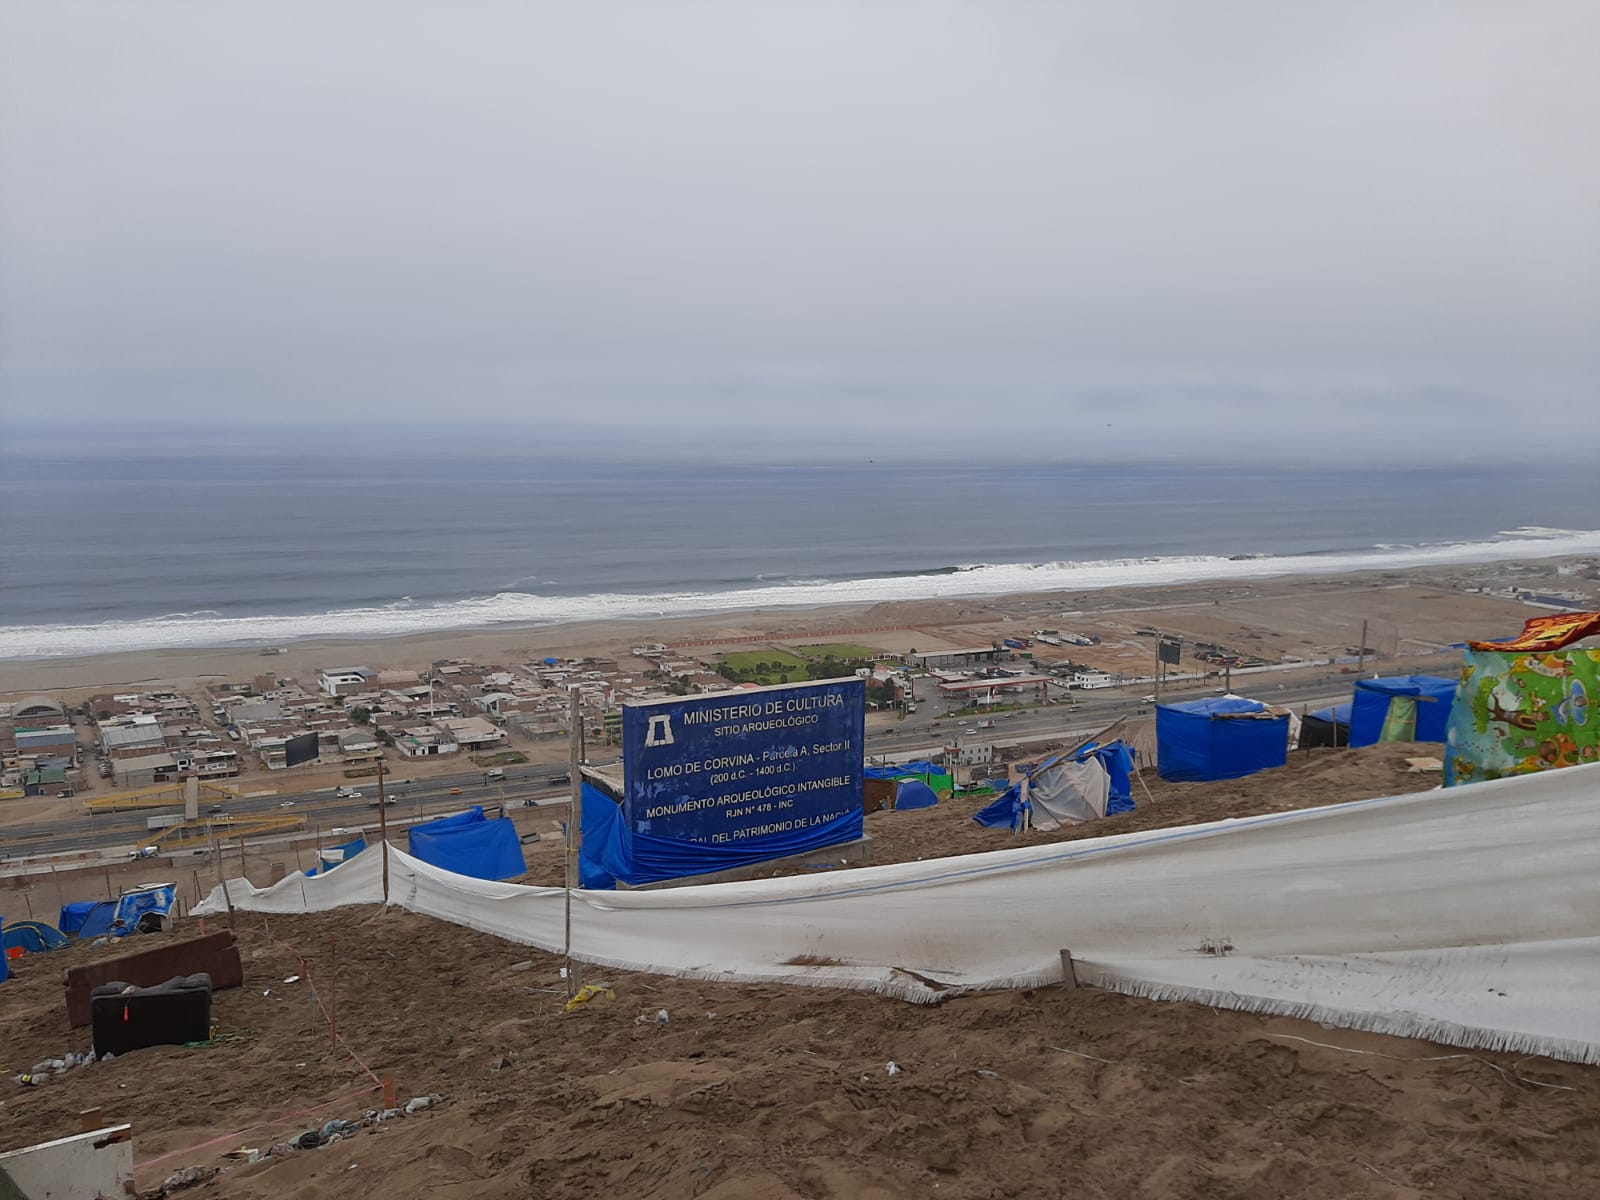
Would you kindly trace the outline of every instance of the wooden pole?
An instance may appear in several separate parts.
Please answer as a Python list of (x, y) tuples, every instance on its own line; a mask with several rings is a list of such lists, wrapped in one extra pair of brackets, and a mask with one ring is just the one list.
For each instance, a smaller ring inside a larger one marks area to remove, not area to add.
[(1364, 619), (1362, 625), (1360, 643), (1358, 650), (1358, 677), (1364, 674), (1367, 647), (1368, 621)]
[(214, 865), (218, 880), (223, 889), (228, 915), (230, 929), (235, 929), (235, 911), (231, 896), (231, 890), (227, 887), (221, 859), (221, 840), (216, 834), (214, 827), (208, 827), (212, 840)]
[(337, 970), (337, 942), (336, 935), (332, 935), (330, 939), (330, 984), (329, 1011), (332, 1041), (336, 1044), (338, 1036), (337, 1031), (337, 992), (336, 988)]
[(238, 844), (241, 868), (241, 877), (248, 880), (248, 871), (244, 836), (241, 834), (238, 839)]
[(578, 854), (580, 846), (579, 824), (581, 819), (582, 785), (581, 778), (582, 742), (582, 713), (579, 693), (575, 689), (569, 695), (569, 768), (570, 782), (569, 814), (565, 834), (565, 970), (569, 997), (575, 995), (579, 989), (577, 969), (572, 957), (572, 892), (579, 884)]
[(380, 836), (380, 847), (382, 870), (382, 890), (384, 905), (388, 905), (390, 897), (390, 888), (386, 805), (384, 783), (385, 769), (381, 759), (378, 764), (378, 789)]

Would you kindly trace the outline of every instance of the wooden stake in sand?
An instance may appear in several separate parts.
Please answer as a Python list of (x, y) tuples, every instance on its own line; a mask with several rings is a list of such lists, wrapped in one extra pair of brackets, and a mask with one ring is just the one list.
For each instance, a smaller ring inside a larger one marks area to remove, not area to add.
[(384, 906), (388, 906), (390, 895), (389, 868), (386, 805), (384, 786), (385, 769), (381, 758), (377, 764), (379, 822), (380, 826), (380, 843), (382, 874), (382, 890)]
[(574, 689), (570, 694), (569, 727), (569, 765), (570, 787), (569, 812), (565, 833), (565, 972), (569, 997), (576, 995), (579, 989), (578, 971), (572, 957), (572, 893), (579, 883), (578, 854), (581, 843), (579, 830), (582, 792), (581, 768), (582, 754), (582, 718), (579, 693)]
[(235, 929), (235, 912), (231, 897), (231, 889), (228, 888), (223, 869), (221, 858), (221, 840), (217, 835), (214, 827), (208, 827), (213, 847), (213, 860), (218, 882), (222, 887), (226, 904), (230, 929)]

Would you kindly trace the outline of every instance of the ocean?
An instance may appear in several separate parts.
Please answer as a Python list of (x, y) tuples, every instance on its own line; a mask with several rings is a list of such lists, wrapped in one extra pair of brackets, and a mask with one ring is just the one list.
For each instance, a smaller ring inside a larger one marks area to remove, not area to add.
[(178, 444), (159, 434), (93, 444), (50, 438), (0, 453), (0, 659), (38, 658), (146, 648), (388, 636), (453, 628), (677, 615), (732, 609), (1231, 579), (1600, 551), (1600, 480), (1579, 466), (1289, 467), (1266, 465), (1101, 465), (933, 460), (885, 446), (726, 463), (682, 449), (615, 456), (520, 437), (499, 443), (401, 436), (327, 439), (243, 434)]

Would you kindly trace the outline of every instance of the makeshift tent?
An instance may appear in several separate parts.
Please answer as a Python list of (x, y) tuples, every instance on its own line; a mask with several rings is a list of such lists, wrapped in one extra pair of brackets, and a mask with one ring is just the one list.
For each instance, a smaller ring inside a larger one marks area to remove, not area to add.
[(954, 778), (948, 770), (928, 761), (915, 761), (895, 765), (865, 768), (862, 775), (867, 779), (884, 779), (898, 781), (912, 777), (918, 778), (937, 794), (943, 795), (953, 790)]
[(1345, 703), (1324, 708), (1308, 714), (1302, 721), (1299, 743), (1300, 748), (1335, 747), (1349, 746), (1352, 703)]
[(897, 811), (918, 809), (936, 806), (939, 802), (939, 795), (921, 779), (914, 777), (897, 780), (898, 785), (893, 807)]
[(331, 847), (324, 847), (319, 850), (319, 865), (306, 872), (308, 877), (333, 869), (352, 858), (366, 848), (367, 844), (363, 837), (340, 845)]
[(1444, 741), (1451, 707), (1457, 687), (1456, 680), (1433, 676), (1420, 675), (1358, 680), (1355, 685), (1349, 725), (1349, 746), (1360, 747), (1385, 742)]
[(1286, 764), (1290, 731), (1289, 714), (1282, 709), (1272, 710), (1260, 702), (1232, 694), (1157, 707), (1157, 731), (1160, 775), (1164, 780), (1185, 782), (1216, 781), (1237, 778)]
[(1078, 823), (1133, 809), (1131, 779), (1135, 756), (1132, 749), (1119, 740), (1103, 744), (1091, 743), (1070, 754), (1055, 756), (1024, 767), (1025, 781), (1012, 787), (973, 817), (979, 823), (991, 828), (1007, 828), (1019, 833), (1030, 826), (1049, 831), (1064, 823)]
[(0, 942), (8, 953), (14, 950), (30, 953), (42, 953), (62, 948), (69, 944), (69, 939), (54, 927), (42, 922), (24, 920), (5, 927), (0, 937)]
[(1517, 653), (1470, 649), (1465, 652), (1462, 680), (1451, 709), (1447, 734), (1445, 785), (1450, 786), (1600, 761), (1600, 714), (1594, 706), (1600, 697), (1600, 649), (1570, 649), (1552, 653)]
[(524, 874), (527, 869), (519, 837), (513, 823), (507, 818), (488, 819), (480, 805), (464, 813), (410, 827), (407, 851), (414, 857), (457, 874), (479, 879), (505, 880)]
[(87, 938), (105, 935), (123, 936), (146, 929), (162, 927), (176, 898), (176, 884), (156, 884), (132, 890), (115, 900), (76, 903), (63, 906), (57, 923), (60, 931), (70, 937)]

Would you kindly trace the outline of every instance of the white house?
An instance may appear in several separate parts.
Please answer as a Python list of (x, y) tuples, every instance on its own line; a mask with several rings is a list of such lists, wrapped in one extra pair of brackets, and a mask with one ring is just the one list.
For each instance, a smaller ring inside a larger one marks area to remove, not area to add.
[(375, 675), (368, 668), (354, 667), (342, 667), (320, 670), (318, 674), (319, 688), (326, 694), (332, 696), (343, 696), (365, 690), (368, 686), (368, 680)]

